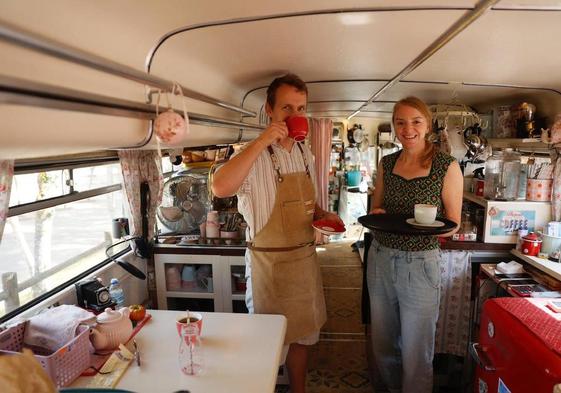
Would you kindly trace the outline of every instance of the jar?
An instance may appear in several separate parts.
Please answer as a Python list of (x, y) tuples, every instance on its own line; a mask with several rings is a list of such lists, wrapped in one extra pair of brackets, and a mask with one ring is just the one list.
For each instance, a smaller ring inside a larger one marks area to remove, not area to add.
[(537, 256), (540, 250), (542, 241), (538, 237), (534, 232), (532, 232), (522, 238), (522, 242), (521, 249), (522, 253), (529, 256)]
[(520, 154), (509, 148), (508, 149), (495, 151), (486, 163), (485, 172), (484, 198), (494, 200), (516, 200), (518, 196), (518, 189), (521, 166)]

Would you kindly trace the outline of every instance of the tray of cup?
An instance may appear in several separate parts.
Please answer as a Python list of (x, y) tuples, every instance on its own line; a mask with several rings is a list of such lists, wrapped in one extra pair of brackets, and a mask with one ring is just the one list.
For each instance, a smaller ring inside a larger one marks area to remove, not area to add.
[(444, 217), (438, 217), (431, 223), (418, 223), (412, 215), (400, 214), (391, 214), (371, 214), (359, 217), (358, 222), (365, 227), (372, 230), (404, 235), (437, 235), (446, 233), (457, 227), (456, 223)]

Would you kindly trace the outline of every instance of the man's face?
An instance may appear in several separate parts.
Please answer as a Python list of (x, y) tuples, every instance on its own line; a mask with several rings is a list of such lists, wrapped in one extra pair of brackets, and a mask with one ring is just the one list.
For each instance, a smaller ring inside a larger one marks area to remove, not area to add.
[(269, 104), (266, 104), (266, 111), (268, 115), (272, 120), (272, 122), (283, 121), (290, 116), (295, 115), (305, 115), (307, 100), (307, 93), (299, 91), (294, 87), (289, 85), (283, 84), (276, 90), (276, 98), (274, 108), (271, 108)]

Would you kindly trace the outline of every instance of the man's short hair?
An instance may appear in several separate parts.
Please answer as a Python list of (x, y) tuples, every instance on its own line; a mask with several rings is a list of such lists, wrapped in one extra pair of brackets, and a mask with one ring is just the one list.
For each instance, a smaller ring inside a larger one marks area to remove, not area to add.
[(276, 93), (278, 89), (281, 85), (288, 85), (293, 87), (300, 92), (304, 92), (307, 96), (308, 92), (307, 87), (305, 83), (301, 78), (296, 75), (292, 73), (287, 74), (273, 80), (269, 86), (267, 90), (267, 102), (271, 108), (274, 108), (275, 103), (276, 99)]

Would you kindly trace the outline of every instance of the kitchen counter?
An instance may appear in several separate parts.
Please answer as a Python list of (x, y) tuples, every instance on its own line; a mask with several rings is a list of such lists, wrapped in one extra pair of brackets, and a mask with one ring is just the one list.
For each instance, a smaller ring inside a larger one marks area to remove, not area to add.
[[(141, 366), (131, 363), (116, 387), (137, 392), (171, 392), (181, 390), (188, 390), (192, 393), (274, 392), (286, 327), (286, 317), (279, 315), (236, 314), (226, 313), (203, 313), (202, 342), (204, 361), (204, 372), (197, 376), (184, 375), (179, 369), (178, 360), (179, 337), (177, 333), (175, 322), (178, 315), (184, 315), (185, 312), (157, 310), (149, 310), (153, 317), (140, 331), (135, 338), (141, 352)], [(91, 377), (80, 377), (70, 387), (84, 387)]]
[(246, 246), (244, 245), (217, 245), (195, 244), (182, 245), (157, 243), (154, 246), (153, 250), (155, 254), (183, 254), (206, 255), (245, 256)]

